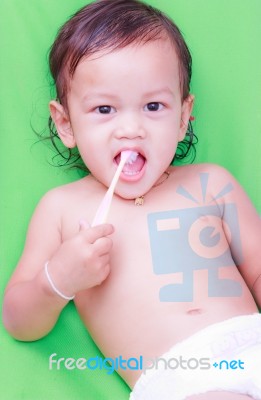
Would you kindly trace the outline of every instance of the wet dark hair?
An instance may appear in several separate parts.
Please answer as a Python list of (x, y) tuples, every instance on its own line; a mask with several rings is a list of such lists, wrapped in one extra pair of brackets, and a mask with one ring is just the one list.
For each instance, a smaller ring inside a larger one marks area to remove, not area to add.
[[(69, 88), (69, 83), (72, 78), (79, 63), (82, 59), (101, 51), (111, 52), (125, 47), (132, 44), (142, 44), (167, 37), (174, 46), (179, 62), (180, 87), (182, 100), (186, 99), (190, 91), (190, 83), (192, 71), (192, 59), (188, 48), (179, 29), (170, 18), (157, 9), (138, 0), (98, 0), (83, 7), (66, 22), (60, 29), (50, 50), (49, 57), (49, 65), (56, 91), (57, 99), (67, 110), (67, 95)], [(68, 149), (62, 150), (57, 141), (59, 138), (54, 124), (50, 116), (49, 123), (50, 138), (55, 148), (62, 157), (65, 164), (76, 165), (81, 159), (77, 149)], [(193, 132), (191, 121), (189, 121), (186, 137), (179, 145), (174, 158), (179, 160), (183, 159), (193, 152), (195, 158), (194, 143), (197, 139)]]

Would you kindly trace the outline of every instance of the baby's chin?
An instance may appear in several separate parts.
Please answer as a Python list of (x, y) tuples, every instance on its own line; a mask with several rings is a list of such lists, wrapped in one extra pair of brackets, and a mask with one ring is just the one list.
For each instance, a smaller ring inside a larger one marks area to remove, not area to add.
[(115, 189), (114, 194), (118, 196), (120, 198), (124, 200), (131, 200), (135, 201), (136, 198), (141, 197), (145, 195), (149, 192), (151, 188), (146, 185), (142, 185), (132, 184), (134, 185), (123, 183), (119, 181)]
[(123, 200), (127, 200), (127, 201), (131, 200), (135, 201), (136, 199), (137, 198), (142, 196), (145, 195), (137, 192), (137, 194), (135, 193), (127, 193), (120, 191), (115, 191), (115, 194), (120, 198)]

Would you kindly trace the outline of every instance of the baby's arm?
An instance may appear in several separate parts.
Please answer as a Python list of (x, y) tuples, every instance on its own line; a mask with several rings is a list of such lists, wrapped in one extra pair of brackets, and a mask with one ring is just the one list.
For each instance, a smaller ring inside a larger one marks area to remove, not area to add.
[[(241, 253), (237, 243), (231, 246), (232, 255), (238, 267), (241, 274), (253, 295), (259, 307), (261, 307), (261, 244), (260, 240), (261, 236), (261, 220), (250, 200), (242, 188), (234, 178), (226, 170), (218, 167), (216, 171), (215, 170), (216, 177), (214, 176), (215, 181), (225, 187), (228, 184), (232, 184), (233, 189), (231, 192), (224, 196), (224, 219), (226, 222), (226, 204), (229, 203), (235, 206), (237, 210), (239, 227), (239, 233), (242, 251), (242, 257), (238, 257), (238, 253)], [(224, 228), (226, 232), (226, 227), (224, 224)], [(230, 237), (228, 233), (226, 237)]]
[(61, 216), (57, 214), (61, 207), (61, 196), (57, 196), (56, 191), (52, 191), (43, 198), (37, 208), (30, 224), (24, 251), (16, 269), (6, 289), (3, 308), (3, 321), (6, 328), (12, 336), (18, 339), (27, 341), (36, 340), (46, 335), (54, 326), (62, 310), (68, 302), (54, 292), (49, 283), (44, 270), (45, 263), (49, 259), (49, 273), (55, 285), (63, 294), (70, 296), (101, 283), (109, 273), (109, 261), (112, 242), (108, 236), (113, 232), (113, 227), (107, 224), (91, 228), (82, 223), (77, 234), (62, 243), (61, 224)]

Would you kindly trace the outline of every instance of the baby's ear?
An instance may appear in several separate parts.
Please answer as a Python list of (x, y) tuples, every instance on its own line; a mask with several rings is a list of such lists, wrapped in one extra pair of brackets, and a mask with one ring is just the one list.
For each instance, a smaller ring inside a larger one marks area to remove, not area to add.
[(192, 112), (194, 100), (194, 96), (190, 94), (184, 100), (182, 106), (182, 111), (181, 115), (180, 128), (179, 141), (182, 141), (185, 137), (188, 127), (190, 117)]
[(74, 148), (76, 145), (75, 137), (74, 136), (69, 117), (63, 106), (58, 102), (54, 100), (52, 100), (49, 104), (50, 113), (53, 121), (56, 127), (57, 132), (60, 138), (64, 145), (68, 148)]

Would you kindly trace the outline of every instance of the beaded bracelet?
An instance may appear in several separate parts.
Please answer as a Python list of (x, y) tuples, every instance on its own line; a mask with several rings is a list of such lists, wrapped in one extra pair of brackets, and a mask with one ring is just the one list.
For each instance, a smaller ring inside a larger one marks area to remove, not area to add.
[(74, 296), (67, 296), (62, 293), (62, 292), (57, 289), (52, 280), (50, 276), (48, 270), (48, 266), (49, 262), (48, 260), (45, 264), (44, 268), (46, 277), (47, 277), (48, 281), (54, 292), (64, 299), (67, 300), (72, 300), (75, 298), (75, 294)]

